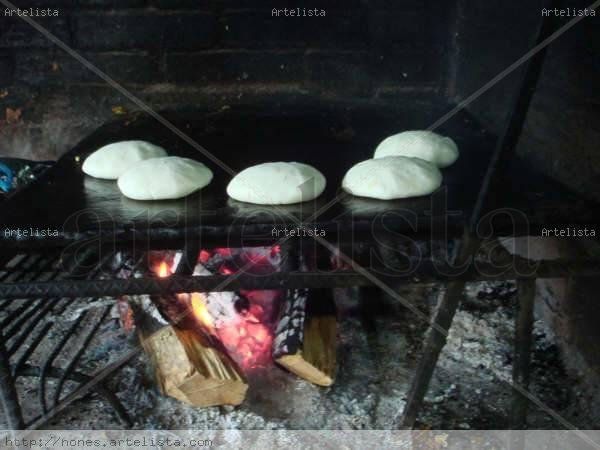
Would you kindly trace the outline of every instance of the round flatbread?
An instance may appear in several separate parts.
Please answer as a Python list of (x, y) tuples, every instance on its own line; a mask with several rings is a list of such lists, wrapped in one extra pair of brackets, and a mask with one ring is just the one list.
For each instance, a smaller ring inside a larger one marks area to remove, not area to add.
[(366, 160), (355, 165), (347, 172), (341, 185), (345, 191), (357, 196), (386, 200), (396, 199), (427, 195), (433, 192), (441, 185), (442, 175), (438, 168), (430, 162), (417, 158), (397, 156)]
[(170, 157), (154, 158), (137, 163), (119, 177), (117, 183), (122, 194), (129, 198), (137, 200), (155, 200), (176, 199), (184, 197), (208, 185), (213, 177), (212, 171), (203, 164), (191, 159), (172, 156)]
[(116, 180), (123, 173), (133, 165), (141, 161), (154, 158), (167, 156), (167, 152), (162, 148), (148, 142), (135, 140), (131, 141), (123, 141), (110, 144), (102, 147), (87, 157), (83, 164), (82, 168), (83, 172), (96, 178)]
[(458, 148), (456, 144), (451, 138), (442, 136), (433, 132), (425, 130), (417, 130), (413, 131), (406, 131), (389, 137), (383, 140), (378, 146), (375, 151), (374, 158), (381, 158), (389, 156), (403, 156), (420, 158), (430, 162), (441, 168), (447, 167), (455, 162), (459, 155)]
[(326, 180), (322, 173), (310, 165), (294, 162), (270, 162), (249, 167), (236, 175), (231, 181), (227, 188), (228, 195), (235, 200), (262, 205), (278, 205), (298, 203), (314, 199), (322, 193), (326, 185)]

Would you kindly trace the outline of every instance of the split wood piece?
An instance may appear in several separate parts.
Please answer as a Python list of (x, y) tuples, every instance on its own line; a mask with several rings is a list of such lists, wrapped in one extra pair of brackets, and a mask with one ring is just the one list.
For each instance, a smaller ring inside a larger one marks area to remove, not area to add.
[(335, 306), (331, 289), (295, 289), (288, 291), (282, 306), (273, 344), (273, 357), (276, 362), (291, 372), (312, 383), (322, 386), (330, 386), (333, 382), (336, 363), (336, 334), (337, 326)]
[[(143, 304), (134, 298), (132, 305), (136, 326), (141, 343), (152, 363), (156, 379), (162, 393), (194, 406), (201, 407), (220, 405), (238, 405), (244, 401), (248, 385), (240, 369), (228, 355), (213, 345), (214, 340), (206, 332), (193, 327), (171, 326), (157, 319), (155, 305), (157, 297)], [(169, 303), (179, 300), (173, 297)], [(158, 303), (165, 302), (164, 298)]]

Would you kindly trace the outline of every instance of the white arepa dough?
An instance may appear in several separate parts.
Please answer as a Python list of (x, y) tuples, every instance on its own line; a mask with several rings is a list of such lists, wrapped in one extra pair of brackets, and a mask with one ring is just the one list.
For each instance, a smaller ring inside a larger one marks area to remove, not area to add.
[(167, 152), (162, 148), (145, 141), (132, 140), (113, 143), (102, 147), (87, 157), (83, 164), (82, 169), (85, 174), (98, 178), (115, 180), (124, 172), (133, 165), (141, 161), (154, 158), (167, 156)]
[(319, 196), (325, 188), (326, 180), (322, 173), (310, 165), (294, 162), (270, 162), (249, 167), (237, 174), (231, 181), (227, 187), (227, 192), (230, 197), (236, 200), (250, 203), (266, 205), (278, 205), (298, 203), (311, 200)]
[(181, 198), (208, 185), (213, 177), (212, 171), (203, 164), (191, 159), (173, 156), (150, 159), (137, 163), (119, 177), (117, 183), (122, 194), (129, 198), (137, 200), (160, 200)]
[(414, 131), (406, 131), (386, 138), (379, 144), (375, 151), (374, 158), (380, 158), (388, 156), (403, 156), (420, 158), (433, 163), (438, 167), (444, 168), (451, 165), (457, 160), (459, 153), (457, 145), (451, 138), (442, 136), (433, 132), (424, 130), (416, 130)]
[(357, 196), (386, 200), (428, 195), (434, 191), (441, 185), (442, 175), (438, 168), (431, 163), (418, 158), (399, 156), (392, 156), (383, 158), (366, 160), (355, 165), (347, 172), (342, 182), (342, 186), (345, 191)]

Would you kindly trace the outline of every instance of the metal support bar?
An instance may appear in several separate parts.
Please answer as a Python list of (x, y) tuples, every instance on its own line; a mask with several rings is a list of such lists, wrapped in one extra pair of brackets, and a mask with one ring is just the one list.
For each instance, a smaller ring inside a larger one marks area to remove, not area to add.
[[(480, 219), (487, 209), (499, 205), (493, 205), (498, 199), (493, 195), (502, 189), (503, 178), (514, 155), (521, 135), (534, 93), (538, 84), (548, 46), (546, 44), (526, 62), (519, 88), (511, 100), (510, 114), (493, 153), (469, 222), (469, 230), (474, 234)], [(542, 17), (533, 47), (540, 45), (558, 29), (559, 21), (556, 17), (550, 15)], [(550, 0), (546, 2), (550, 10), (559, 5), (561, 0)]]
[[(336, 271), (278, 272), (262, 276), (238, 272), (234, 275), (186, 276), (173, 275), (165, 278), (143, 278), (88, 280), (65, 280), (50, 282), (0, 283), (0, 298), (17, 299), (51, 297), (61, 298), (133, 295), (156, 295), (168, 293), (195, 292), (209, 292), (220, 286), (227, 286), (227, 290), (254, 289), (309, 288), (325, 288), (359, 286), (371, 286), (373, 282), (362, 274), (351, 270)], [(499, 266), (484, 262), (470, 265), (463, 268), (447, 265), (438, 265), (429, 261), (421, 262), (418, 269), (402, 275), (397, 272), (390, 274), (371, 271), (372, 276), (386, 283), (404, 282), (410, 284), (427, 284), (451, 281), (469, 282), (474, 281), (491, 281), (540, 278), (593, 277), (600, 276), (600, 258), (569, 259), (562, 259), (534, 262), (515, 257), (512, 267)]]
[(43, 414), (38, 418), (28, 425), (28, 428), (34, 430), (39, 428), (45, 424), (59, 413), (65, 409), (76, 400), (99, 388), (96, 388), (103, 383), (110, 376), (120, 369), (140, 353), (142, 349), (138, 347), (115, 361), (102, 368), (97, 372), (91, 376), (88, 382), (81, 384), (65, 397), (56, 405), (49, 409), (47, 413)]
[[(422, 357), (419, 362), (407, 396), (407, 401), (401, 418), (400, 427), (409, 429), (413, 427), (427, 391), (440, 354), (446, 343), (448, 331), (452, 323), (454, 316), (462, 298), (466, 281), (458, 280), (449, 283), (434, 314), (434, 319), (426, 338)], [(456, 262), (457, 267), (467, 263), (478, 247), (478, 240), (466, 234), (460, 246)]]
[(175, 275), (191, 275), (194, 271), (198, 258), (201, 249), (201, 245), (199, 241), (195, 240), (187, 240), (183, 251), (181, 259), (178, 265), (175, 270)]
[(514, 359), (512, 376), (513, 386), (513, 393), (511, 417), (511, 429), (525, 429), (528, 405), (528, 399), (520, 392), (528, 389), (530, 378), (530, 365), (532, 342), (532, 335), (534, 319), (535, 280), (519, 280), (517, 284), (518, 290), (518, 314), (516, 319), (515, 330)]
[[(94, 391), (90, 391), (89, 394), (97, 393), (110, 404), (119, 418), (125, 426), (132, 427), (134, 423), (117, 396), (107, 385), (106, 381), (97, 385)], [(67, 372), (66, 369), (62, 369), (57, 367), (51, 367), (48, 371), (48, 375), (56, 379), (62, 379), (67, 376), (69, 380), (79, 383), (80, 385), (86, 383), (91, 380), (91, 377), (80, 372), (76, 371)], [(19, 376), (39, 378), (40, 367), (23, 363), (16, 371), (13, 365), (13, 373), (17, 373)], [(41, 414), (31, 421), (36, 422), (41, 419), (44, 414)], [(54, 406), (60, 405), (60, 402), (55, 402)], [(44, 424), (38, 421), (38, 427)], [(27, 429), (28, 424), (24, 425)]]

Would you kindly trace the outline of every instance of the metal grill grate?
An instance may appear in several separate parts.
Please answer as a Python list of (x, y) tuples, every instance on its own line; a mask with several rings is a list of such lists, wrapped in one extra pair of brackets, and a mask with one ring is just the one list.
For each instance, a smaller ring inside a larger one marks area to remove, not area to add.
[[(25, 428), (42, 426), (56, 415), (66, 398), (80, 386), (94, 380), (95, 365), (102, 367), (107, 362), (104, 358), (100, 361), (101, 352), (94, 352), (103, 329), (122, 334), (119, 325), (111, 313), (116, 298), (105, 297), (73, 298), (56, 297), (52, 298), (0, 299), (0, 365), (4, 376), (2, 392), (7, 423), (3, 424)], [(136, 270), (142, 270), (143, 255), (125, 255), (121, 253), (108, 253), (99, 258), (90, 254), (74, 256), (59, 252), (40, 254), (16, 254), (7, 261), (0, 271), (0, 283), (13, 283), (66, 280), (75, 277), (86, 280), (95, 280), (118, 276), (129, 276)], [(93, 391), (110, 405), (120, 420), (127, 426), (131, 426), (132, 422), (125, 408), (104, 380), (94, 383)], [(11, 398), (21, 404), (6, 407)]]

